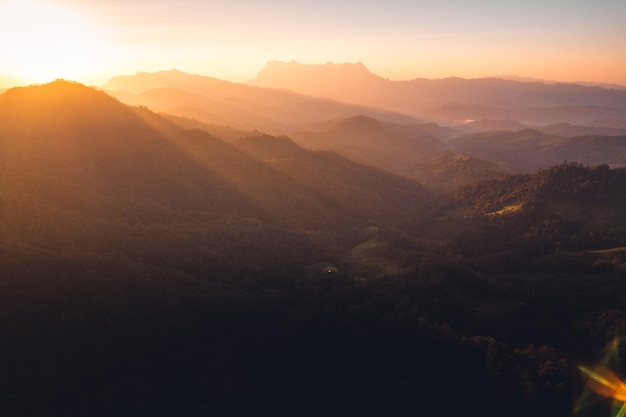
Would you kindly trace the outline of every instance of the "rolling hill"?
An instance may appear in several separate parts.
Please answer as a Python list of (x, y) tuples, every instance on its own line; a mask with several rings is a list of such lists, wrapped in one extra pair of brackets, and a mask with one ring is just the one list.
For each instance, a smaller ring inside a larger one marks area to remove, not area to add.
[(574, 137), (590, 135), (607, 136), (621, 136), (626, 135), (626, 128), (622, 127), (611, 127), (601, 126), (583, 125), (585, 126), (577, 125), (573, 125), (566, 122), (538, 127), (537, 129), (547, 134), (551, 134), (566, 137)]
[(536, 129), (525, 129), (520, 131), (502, 132), (480, 132), (457, 137), (447, 142), (451, 149), (490, 161), (498, 161), (510, 164), (524, 171), (532, 171), (561, 163), (565, 161), (572, 161), (590, 165), (607, 164), (617, 166), (622, 166), (626, 163), (625, 152), (626, 143), (623, 136), (606, 136), (594, 135), (571, 137), (565, 137), (544, 133)]
[[(494, 167), (474, 171), (462, 157), (446, 159), (443, 151), (452, 151), (502, 166), (507, 170), (533, 170), (569, 160), (583, 163), (620, 165), (624, 163), (618, 139), (599, 141), (599, 136), (623, 136), (619, 120), (626, 120), (626, 110), (619, 107), (626, 92), (595, 87), (493, 79), (471, 80), (454, 79), (393, 82), (374, 76), (361, 64), (306, 66), (295, 63), (271, 62), (261, 73), (255, 84), (297, 89), (303, 82), (305, 94), (314, 94), (317, 88), (329, 97), (361, 105), (346, 104), (326, 98), (307, 96), (284, 89), (264, 88), (226, 82), (208, 77), (186, 74), (175, 70), (115, 77), (105, 87), (127, 103), (143, 106), (178, 117), (176, 123), (238, 138), (241, 131), (257, 130), (277, 134), (287, 134), (300, 145), (308, 149), (334, 151), (354, 161), (413, 178), (428, 184), (432, 180), (435, 188), (451, 189), (452, 184), (468, 183), (475, 176), (462, 177), (472, 171), (478, 178), (503, 173)], [(415, 102), (430, 108), (430, 115), (455, 125), (457, 130), (433, 124), (425, 124), (408, 116), (363, 105), (368, 104), (397, 109)], [(600, 120), (614, 120), (606, 128)], [(333, 88), (341, 79), (346, 84), (339, 88)], [(437, 97), (437, 103), (427, 103), (429, 97)], [(594, 141), (579, 138), (595, 134)], [(441, 182), (444, 177), (451, 179), (447, 186)], [(437, 160), (445, 166), (434, 167)], [(466, 136), (460, 132), (475, 132)], [(457, 171), (461, 177), (452, 177)], [(468, 123), (456, 125), (460, 120)]]
[(623, 108), (601, 106), (597, 105), (571, 105), (567, 104), (555, 106), (518, 107), (513, 100), (510, 107), (500, 107), (484, 105), (452, 103), (439, 106), (431, 112), (431, 116), (439, 120), (452, 122), (456, 124), (469, 120), (491, 119), (498, 120), (515, 120), (526, 125), (545, 125), (559, 123), (568, 123), (577, 125), (593, 123), (599, 119), (605, 119), (626, 120), (626, 114)]
[[(22, 257), (40, 259), (37, 250), (58, 254), (95, 254), (101, 256), (118, 251), (151, 267), (171, 267), (195, 275), (210, 259), (215, 271), (231, 268), (251, 268), (264, 258), (273, 265), (300, 262), (308, 251), (322, 250), (324, 244), (297, 230), (313, 230), (334, 235), (347, 231), (361, 222), (386, 222), (431, 198), (429, 192), (420, 184), (332, 155), (304, 150), (287, 139), (268, 136), (247, 139), (236, 146), (200, 130), (186, 131), (164, 118), (143, 108), (128, 107), (102, 92), (69, 82), (60, 81), (45, 85), (12, 89), (0, 96), (0, 176), (1, 243)], [(263, 144), (263, 155), (254, 152), (256, 139)], [(262, 236), (273, 241), (274, 245), (262, 245)], [(129, 260), (134, 269), (140, 264)]]
[[(500, 219), (491, 223), (488, 228), (500, 229), (500, 238), (507, 240), (506, 245), (486, 236), (475, 237), (490, 246), (489, 250), (484, 247), (476, 251), (479, 246), (469, 245), (465, 248), (483, 256), (489, 251), (502, 253), (508, 251), (535, 251), (534, 256), (557, 251), (575, 251), (611, 248), (625, 243), (626, 224), (620, 213), (625, 209), (626, 197), (624, 187), (626, 172), (623, 168), (611, 169), (606, 165), (591, 167), (572, 162), (568, 162), (546, 168), (532, 174), (519, 174), (491, 180), (460, 188), (451, 198), (452, 206), (470, 206), (473, 212), (484, 219)], [(534, 247), (526, 239), (543, 241)], [(531, 227), (523, 233), (519, 228)]]
[(527, 126), (515, 120), (507, 119), (502, 120), (484, 119), (472, 120), (460, 125), (457, 125), (456, 128), (465, 132), (495, 131), (515, 131), (522, 130), (527, 127)]
[(427, 185), (432, 189), (440, 191), (449, 192), (461, 186), (473, 184), (485, 181), (489, 179), (500, 178), (513, 173), (518, 172), (516, 168), (507, 164), (487, 161), (465, 154), (448, 151), (445, 151), (419, 161), (407, 175), (407, 176)]
[(355, 161), (380, 168), (401, 175), (406, 175), (420, 160), (447, 149), (446, 145), (439, 140), (437, 136), (446, 136), (450, 134), (448, 130), (431, 125), (407, 124), (384, 122), (365, 116), (349, 117), (306, 126), (307, 130), (292, 133), (290, 136), (300, 145), (310, 149), (331, 150), (339, 153)]
[[(415, 181), (348, 160), (334, 152), (306, 150), (287, 137), (211, 126), (208, 134), (203, 123), (125, 105), (105, 93), (73, 82), (59, 81), (50, 84), (12, 89), (0, 95), (0, 301), (1, 413), (12, 416), (259, 415), (413, 415), (461, 402), (465, 412), (487, 416), (567, 415), (571, 410), (575, 365), (592, 359), (604, 342), (626, 334), (623, 298), (625, 171), (568, 163), (532, 174), (506, 176), (462, 187), (452, 194), (435, 196)], [(436, 135), (451, 132), (436, 125), (390, 123), (362, 115), (316, 124), (316, 140), (370, 142), (370, 156), (382, 151), (381, 136), (400, 153), (428, 152), (423, 166), (438, 178), (499, 176), (499, 165), (442, 150)], [(492, 134), (503, 145), (531, 151), (559, 143), (560, 138), (530, 130)], [(486, 139), (465, 137), (479, 151)]]

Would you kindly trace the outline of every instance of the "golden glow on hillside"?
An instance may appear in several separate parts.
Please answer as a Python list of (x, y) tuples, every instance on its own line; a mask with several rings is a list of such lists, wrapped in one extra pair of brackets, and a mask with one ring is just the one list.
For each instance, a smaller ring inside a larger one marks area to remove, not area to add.
[(79, 14), (55, 4), (46, 2), (26, 0), (8, 0), (0, 3), (0, 53), (0, 72), (26, 82), (45, 82), (58, 78), (65, 78), (83, 81), (100, 73), (107, 59), (107, 47), (99, 35), (97, 29), (91, 25)]

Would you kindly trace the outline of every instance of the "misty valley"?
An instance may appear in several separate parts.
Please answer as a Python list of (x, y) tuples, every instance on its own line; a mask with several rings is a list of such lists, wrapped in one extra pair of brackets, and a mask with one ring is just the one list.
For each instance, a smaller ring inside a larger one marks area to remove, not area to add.
[(372, 74), (361, 64), (307, 65), (271, 62), (250, 83), (240, 84), (174, 70), (114, 77), (100, 89), (60, 79), (52, 83), (11, 88), (0, 95), (0, 414), (8, 416), (420, 416), (455, 415), (508, 416), (616, 416), (625, 399), (618, 359), (624, 348), (618, 342), (626, 330), (626, 88), (493, 78), (390, 81)]

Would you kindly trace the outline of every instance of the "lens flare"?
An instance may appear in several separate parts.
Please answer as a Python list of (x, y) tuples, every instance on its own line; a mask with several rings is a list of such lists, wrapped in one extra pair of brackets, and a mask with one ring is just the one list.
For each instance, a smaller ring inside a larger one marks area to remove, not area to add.
[(592, 368), (581, 366), (578, 367), (586, 381), (586, 385), (583, 394), (577, 404), (575, 411), (578, 413), (588, 406), (592, 399), (591, 394), (596, 394), (603, 398), (612, 400), (612, 411), (611, 415), (614, 417), (626, 417), (626, 383), (615, 374), (610, 368), (619, 369), (619, 339), (615, 339), (608, 347), (605, 355), (598, 365)]

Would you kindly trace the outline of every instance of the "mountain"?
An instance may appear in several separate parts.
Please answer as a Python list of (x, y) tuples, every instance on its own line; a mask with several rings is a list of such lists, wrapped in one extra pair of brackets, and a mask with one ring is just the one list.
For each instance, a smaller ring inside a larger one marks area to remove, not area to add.
[[(513, 75), (504, 75), (500, 76), (496, 76), (491, 78), (496, 78), (524, 82), (537, 82), (547, 84), (557, 84), (562, 83), (558, 81), (541, 79), (530, 77), (524, 77)], [(619, 84), (597, 82), (575, 81), (568, 84), (573, 84), (585, 86), (606, 88), (611, 89), (621, 90), (625, 90), (626, 86)]]
[(626, 160), (624, 136), (605, 136), (595, 135), (571, 137), (565, 137), (544, 133), (536, 129), (525, 129), (520, 131), (508, 132), (480, 132), (457, 137), (448, 141), (447, 145), (454, 151), (464, 153), (490, 161), (498, 161), (506, 163), (525, 171), (532, 171), (569, 161), (592, 165), (608, 164), (618, 166), (626, 165)]
[(522, 130), (527, 127), (527, 126), (515, 120), (504, 120), (479, 119), (481, 120), (472, 120), (460, 125), (456, 126), (457, 129), (467, 132), (494, 131), (517, 131)]
[(459, 187), (477, 183), (496, 178), (500, 178), (515, 173), (517, 169), (504, 163), (497, 163), (484, 160), (465, 154), (448, 151), (439, 153), (427, 158), (420, 160), (406, 176), (410, 177), (421, 183), (427, 184), (431, 188), (436, 190), (449, 192)]
[[(316, 89), (333, 98), (394, 108), (419, 101), (424, 105), (430, 95), (443, 105), (432, 102), (424, 107), (426, 114), (454, 125), (458, 130), (448, 129), (433, 123), (425, 124), (414, 118), (390, 111), (362, 105), (346, 104), (329, 99), (303, 95), (291, 91), (237, 84), (174, 70), (115, 77), (106, 84), (107, 91), (116, 90), (115, 96), (131, 105), (142, 105), (178, 118), (177, 123), (237, 138), (241, 131), (259, 130), (279, 135), (286, 134), (307, 149), (336, 151), (354, 161), (427, 182), (425, 173), (438, 171), (432, 164), (437, 160), (443, 164), (439, 171), (459, 172), (460, 177), (450, 179), (453, 184), (464, 183), (462, 172), (469, 168), (463, 153), (487, 162), (505, 165), (509, 169), (531, 170), (564, 161), (564, 155), (558, 155), (559, 149), (579, 162), (622, 164), (619, 152), (601, 158), (600, 141), (579, 146), (593, 146), (593, 159), (576, 156), (572, 145), (566, 148), (556, 144), (557, 137), (575, 137), (587, 135), (618, 136), (624, 132), (618, 127), (587, 126), (600, 123), (618, 126), (626, 119), (626, 109), (598, 106), (619, 104), (624, 92), (593, 87), (491, 79), (469, 80), (458, 79), (394, 82), (372, 75), (363, 64), (330, 64), (311, 66), (289, 63), (271, 62), (261, 73), (259, 80), (282, 82), (284, 88), (296, 88), (303, 81), (309, 95)], [(432, 158), (441, 152), (451, 150), (460, 153), (459, 158)], [(460, 137), (460, 131), (488, 133), (474, 137)], [(476, 171), (477, 178), (488, 172), (498, 172), (488, 168)], [(494, 140), (497, 131), (510, 133)], [(442, 188), (441, 176), (432, 183)], [(459, 164), (456, 171), (450, 171), (450, 164)], [(335, 87), (339, 79), (346, 83), (340, 88)], [(528, 126), (536, 126), (533, 134), (529, 134)], [(454, 123), (458, 120), (466, 121), (462, 126)], [(536, 135), (541, 133), (551, 138), (542, 138)]]
[[(52, 204), (62, 210), (86, 209), (106, 212), (122, 201), (131, 204), (152, 201), (160, 206), (188, 210), (198, 208), (213, 209), (217, 213), (233, 210), (251, 210), (255, 204), (240, 193), (224, 192), (220, 200), (208, 201), (203, 195), (228, 189), (228, 184), (212, 170), (205, 167), (200, 159), (191, 159), (185, 153), (191, 144), (191, 137), (164, 119), (143, 109), (127, 107), (104, 93), (73, 83), (59, 81), (50, 84), (12, 89), (0, 96), (1, 121), (0, 126), (2, 141), (0, 152), (3, 170), (3, 185), (48, 205)], [(218, 140), (207, 136), (204, 145), (221, 149), (225, 158), (236, 160), (239, 156)]]
[(284, 90), (268, 89), (223, 81), (208, 77), (173, 70), (151, 73), (139, 73), (135, 75), (114, 77), (104, 85), (106, 91), (128, 104), (146, 106), (152, 109), (183, 117), (193, 118), (205, 123), (226, 125), (241, 129), (250, 130), (258, 129), (271, 132), (283, 133), (294, 124), (318, 122), (338, 117), (348, 117), (360, 114), (364, 114), (384, 120), (400, 122), (418, 122), (413, 118), (386, 110), (354, 105), (348, 105), (331, 100), (308, 96)]
[(626, 127), (609, 127), (585, 125), (574, 125), (567, 123), (559, 123), (545, 126), (536, 127), (536, 129), (548, 134), (556, 135), (564, 137), (572, 137), (589, 135), (610, 136), (615, 136), (626, 135)]
[(548, 135), (534, 129), (525, 129), (520, 131), (508, 132), (482, 132), (469, 134), (457, 137), (447, 142), (451, 149), (457, 152), (468, 154), (481, 159), (498, 162), (503, 162), (523, 170), (533, 170), (542, 165), (533, 159), (540, 154), (542, 150), (561, 139), (560, 137)]
[[(340, 100), (345, 102), (384, 107), (392, 110), (458, 122), (470, 119), (514, 119), (523, 122), (539, 122), (537, 117), (542, 116), (545, 123), (566, 122), (555, 114), (537, 114), (535, 118), (520, 117), (527, 109), (562, 108), (561, 112), (571, 113), (577, 107), (589, 107), (621, 119), (626, 119), (626, 91), (563, 83), (551, 84), (536, 82), (524, 82), (492, 78), (472, 79), (451, 78), (434, 80), (420, 79), (405, 81), (390, 81), (373, 75), (361, 64), (345, 64), (303, 65), (295, 62), (285, 63), (273, 61), (267, 64), (249, 84), (262, 87), (281, 88), (312, 95)], [(474, 106), (483, 107), (483, 114), (477, 115)], [(444, 106), (455, 105), (455, 111)]]
[(436, 137), (448, 135), (450, 130), (431, 125), (415, 124), (404, 124), (385, 122), (362, 115), (353, 117), (337, 119), (330, 121), (306, 126), (306, 130), (295, 132), (290, 135), (298, 144), (309, 149), (330, 150), (337, 152), (355, 161), (380, 168), (404, 176), (420, 160), (446, 149), (446, 146)]
[[(416, 223), (422, 236), (436, 236), (447, 239), (450, 248), (471, 258), (485, 271), (519, 269), (528, 271), (517, 276), (529, 284), (540, 273), (540, 282), (549, 276), (569, 276), (573, 280), (562, 288), (566, 291), (586, 291), (585, 278), (611, 264), (620, 265), (618, 274), (623, 274), (624, 262), (623, 248), (626, 226), (621, 213), (626, 209), (626, 169), (610, 169), (607, 165), (589, 167), (573, 162), (567, 162), (528, 174), (510, 175), (460, 187), (437, 209), (438, 217)], [(577, 302), (573, 302), (569, 307), (561, 305), (555, 308), (575, 311)], [(546, 316), (541, 314), (536, 318), (545, 320)]]
[(613, 119), (607, 118), (598, 119), (588, 123), (585, 125), (592, 127), (618, 128), (626, 128), (626, 120)]
[(555, 164), (558, 159), (565, 161), (574, 161), (586, 165), (600, 165), (605, 164), (620, 167), (626, 166), (626, 135), (614, 136), (589, 135), (567, 138), (557, 141), (541, 152), (541, 155), (536, 158), (540, 163), (542, 167), (547, 167)]
[[(304, 191), (322, 180), (307, 169), (320, 170), (315, 164), (327, 164), (325, 155), (302, 150), (295, 159), (307, 157), (302, 166), (305, 181), (281, 175), (271, 163), (253, 158), (222, 140), (201, 131), (184, 131), (164, 118), (145, 109), (128, 107), (102, 92), (72, 83), (60, 81), (46, 85), (12, 89), (0, 96), (0, 128), (3, 187), (41, 200), (42, 204), (57, 204), (59, 210), (71, 210), (83, 206), (107, 216), (107, 209), (127, 202), (130, 206), (155, 203), (164, 210), (194, 217), (205, 218), (234, 215), (260, 217), (269, 221), (306, 224), (344, 219), (344, 211), (349, 210), (355, 219), (371, 214), (375, 216), (416, 203), (425, 195), (420, 186), (382, 172), (374, 173), (383, 189), (400, 187), (406, 193), (393, 196), (380, 196), (375, 183), (355, 173), (373, 172), (341, 158), (333, 159), (336, 186), (359, 193), (348, 198), (327, 194), (336, 191), (326, 183), (315, 195)], [(11, 193), (6, 193), (5, 205), (9, 206)]]
[(374, 75), (361, 63), (346, 63), (340, 64), (330, 63), (319, 65), (305, 65), (292, 61), (288, 63), (277, 61), (269, 61), (256, 77), (248, 82), (249, 85), (270, 88), (279, 88), (319, 97), (331, 98), (342, 102), (372, 105), (388, 107), (389, 101), (377, 101), (377, 97), (385, 92), (388, 88), (390, 81)]
[(559, 123), (568, 123), (578, 125), (585, 125), (594, 122), (599, 119), (605, 119), (626, 120), (626, 111), (622, 108), (604, 107), (593, 105), (577, 105), (573, 106), (567, 105), (546, 107), (542, 106), (534, 107), (500, 107), (481, 105), (473, 105), (452, 103), (443, 105), (432, 111), (432, 116), (442, 120), (448, 120), (456, 123), (471, 120), (493, 119), (498, 120), (515, 120), (526, 125), (543, 125)]
[(300, 185), (300, 192), (313, 195), (330, 202), (336, 210), (342, 210), (344, 220), (361, 218), (381, 221), (388, 218), (386, 214), (400, 209), (400, 212), (424, 203), (430, 200), (430, 192), (423, 187), (408, 179), (397, 177), (381, 170), (355, 163), (351, 163), (335, 153), (325, 152), (311, 152), (300, 147), (286, 137), (262, 136), (249, 136), (232, 142), (235, 147), (256, 159), (268, 163), (274, 170)]
[[(103, 92), (64, 80), (48, 84), (12, 89), (0, 95), (0, 308), (1, 414), (13, 416), (262, 415), (438, 415), (443, 404), (462, 404), (469, 415), (554, 416), (571, 414), (573, 395), (583, 385), (573, 376), (579, 363), (594, 363), (606, 342), (626, 335), (624, 302), (626, 171), (603, 165), (591, 168), (569, 162), (531, 174), (505, 176), (466, 186), (436, 198), (415, 181), (345, 159), (333, 152), (307, 150), (286, 137), (212, 126), (197, 122), (125, 105)], [(323, 123), (318, 129), (343, 129), (360, 137), (407, 136), (399, 149), (409, 149), (413, 132), (457, 134), (435, 125), (394, 124), (361, 115)], [(446, 153), (431, 155), (435, 167), (448, 166), (440, 175), (459, 175), (458, 167), (467, 167), (467, 177), (498, 166), (472, 158)], [(553, 144), (562, 139), (527, 130), (517, 140), (532, 142)], [(500, 133), (509, 143), (516, 144), (515, 132)]]

